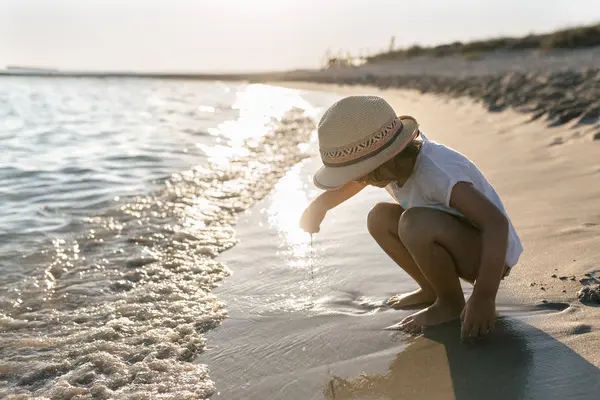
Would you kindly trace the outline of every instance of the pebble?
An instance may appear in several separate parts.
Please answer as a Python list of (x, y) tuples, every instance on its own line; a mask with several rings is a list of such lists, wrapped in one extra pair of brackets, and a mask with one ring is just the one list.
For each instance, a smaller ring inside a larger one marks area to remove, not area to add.
[(598, 280), (592, 277), (593, 278), (587, 277), (589, 278), (583, 278), (579, 279), (579, 282), (583, 285), (588, 285), (596, 283), (598, 283)]
[(595, 304), (600, 304), (600, 284), (595, 286), (586, 286), (581, 288), (577, 293), (578, 298), (582, 303)]

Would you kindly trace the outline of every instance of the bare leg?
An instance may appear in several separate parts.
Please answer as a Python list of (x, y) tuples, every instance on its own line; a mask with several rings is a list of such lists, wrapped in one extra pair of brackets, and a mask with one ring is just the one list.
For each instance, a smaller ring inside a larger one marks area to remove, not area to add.
[(397, 204), (389, 203), (379, 203), (370, 211), (367, 224), (369, 232), (383, 250), (420, 285), (420, 289), (410, 293), (401, 294), (391, 297), (387, 302), (389, 306), (397, 309), (413, 307), (419, 305), (430, 305), (437, 299), (433, 288), (418, 267), (413, 258), (400, 239), (398, 232), (399, 219), (405, 210)]
[(405, 212), (400, 219), (399, 228), (399, 236), (414, 259), (420, 270), (436, 293), (437, 298), (434, 304), (406, 318), (399, 324), (399, 328), (410, 331), (419, 331), (422, 327), (440, 324), (459, 318), (465, 303), (464, 296), (460, 284), (459, 277), (471, 282), (475, 280), (478, 271), (481, 251), (481, 243), (480, 232), (475, 227), (455, 216), (438, 210), (426, 208), (414, 208)]

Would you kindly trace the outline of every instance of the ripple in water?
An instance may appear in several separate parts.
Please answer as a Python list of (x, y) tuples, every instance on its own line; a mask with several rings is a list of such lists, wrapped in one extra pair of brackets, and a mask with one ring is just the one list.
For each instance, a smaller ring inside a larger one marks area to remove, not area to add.
[(266, 195), (288, 168), (305, 157), (298, 145), (307, 142), (315, 124), (297, 108), (288, 113), (269, 135), (246, 143), (248, 152), (224, 165), (210, 165), (205, 168), (196, 168), (172, 176), (161, 191), (124, 200), (119, 207), (86, 219), (82, 235), (71, 241), (55, 240), (51, 248), (23, 257), (23, 264), (48, 265), (45, 269), (28, 276), (9, 288), (0, 301), (0, 398), (98, 399), (196, 399), (209, 397), (216, 391), (205, 366), (191, 362), (205, 347), (204, 333), (220, 324), (227, 313), (211, 292), (211, 288), (230, 273), (225, 266), (213, 260), (216, 255), (235, 244), (234, 229), (235, 215)]

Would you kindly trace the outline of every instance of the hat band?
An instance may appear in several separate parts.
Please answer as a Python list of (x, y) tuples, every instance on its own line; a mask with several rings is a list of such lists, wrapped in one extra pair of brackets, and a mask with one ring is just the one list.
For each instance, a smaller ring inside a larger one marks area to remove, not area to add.
[(330, 167), (342, 167), (358, 163), (376, 155), (391, 145), (403, 130), (403, 124), (400, 118), (394, 118), (393, 121), (382, 129), (357, 143), (351, 144), (343, 148), (328, 150), (320, 150), (321, 156), (324, 165)]

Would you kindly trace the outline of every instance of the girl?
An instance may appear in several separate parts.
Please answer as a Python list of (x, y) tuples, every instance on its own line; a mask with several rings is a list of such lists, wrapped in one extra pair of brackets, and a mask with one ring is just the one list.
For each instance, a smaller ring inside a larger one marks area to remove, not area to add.
[[(419, 284), (419, 289), (411, 293), (400, 294), (389, 299), (387, 304), (396, 309), (422, 305), (427, 307), (401, 321), (396, 328), (411, 332), (463, 317), (462, 338), (483, 336), (493, 329), (495, 320), (495, 300), (500, 282), (517, 262), (522, 251), (520, 240), (496, 192), (478, 168), (463, 155), (443, 145), (427, 139), (419, 130), (416, 119), (408, 116), (397, 117), (393, 109), (384, 99), (374, 96), (351, 96), (338, 101), (325, 112), (318, 126), (320, 154), (324, 166), (314, 174), (314, 185), (327, 191), (317, 197), (303, 213), (300, 224), (305, 231), (316, 234), (327, 212), (359, 192), (368, 185), (385, 188), (398, 203), (377, 203), (369, 213), (367, 223), (369, 232), (383, 250)], [(473, 292), (466, 305), (459, 277), (475, 285)]]

